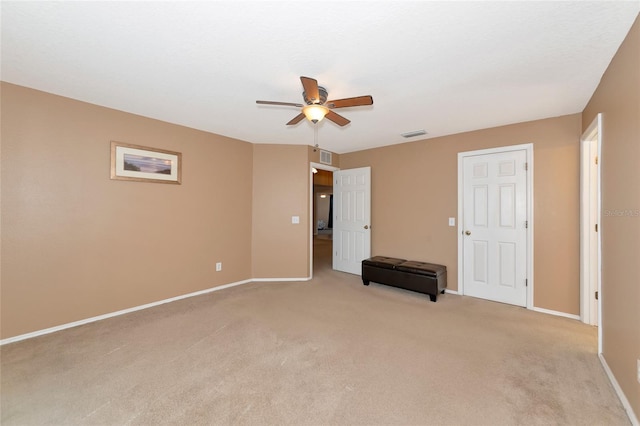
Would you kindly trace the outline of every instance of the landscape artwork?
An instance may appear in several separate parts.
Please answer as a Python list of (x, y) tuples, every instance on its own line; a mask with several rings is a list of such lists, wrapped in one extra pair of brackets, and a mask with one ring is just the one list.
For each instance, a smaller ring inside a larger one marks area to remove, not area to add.
[(124, 154), (124, 169), (132, 171), (151, 173), (171, 174), (172, 164), (171, 160), (130, 154)]
[(181, 153), (177, 152), (111, 141), (111, 179), (118, 180), (126, 180), (142, 182), (149, 182), (181, 184)]

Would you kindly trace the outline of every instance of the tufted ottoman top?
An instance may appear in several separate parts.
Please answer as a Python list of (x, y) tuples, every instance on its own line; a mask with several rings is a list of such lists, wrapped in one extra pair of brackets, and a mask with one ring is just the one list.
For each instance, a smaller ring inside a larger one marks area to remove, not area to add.
[(381, 256), (375, 256), (368, 259), (363, 260), (361, 264), (366, 265), (374, 266), (387, 269), (394, 269), (398, 265), (406, 262), (406, 260)]
[(441, 265), (422, 262), (414, 261), (407, 261), (400, 264), (396, 265), (396, 270), (422, 275), (432, 276), (436, 277), (446, 272), (446, 266)]

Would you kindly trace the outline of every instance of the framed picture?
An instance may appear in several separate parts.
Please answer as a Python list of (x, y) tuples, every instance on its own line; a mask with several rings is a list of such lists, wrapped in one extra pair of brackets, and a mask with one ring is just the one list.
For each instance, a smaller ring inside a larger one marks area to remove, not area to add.
[(181, 184), (181, 153), (165, 150), (111, 141), (111, 179), (177, 184)]

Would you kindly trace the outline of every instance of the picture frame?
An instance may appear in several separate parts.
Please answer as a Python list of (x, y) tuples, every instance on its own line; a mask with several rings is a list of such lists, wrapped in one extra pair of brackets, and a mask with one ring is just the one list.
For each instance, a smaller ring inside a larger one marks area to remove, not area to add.
[(182, 153), (178, 152), (113, 141), (111, 141), (111, 170), (110, 179), (115, 180), (177, 184), (181, 184)]

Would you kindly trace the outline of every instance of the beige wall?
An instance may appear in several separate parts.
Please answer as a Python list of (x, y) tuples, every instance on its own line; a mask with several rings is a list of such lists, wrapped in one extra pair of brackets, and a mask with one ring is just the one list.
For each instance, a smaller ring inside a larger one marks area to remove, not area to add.
[[(7, 338), (229, 283), (255, 278), (305, 278), (309, 276), (310, 236), (309, 208), (310, 162), (319, 162), (319, 151), (307, 146), (257, 145), (117, 111), (2, 82), (2, 202), (1, 317), (0, 338)], [(182, 185), (114, 181), (109, 179), (110, 140), (178, 151), (183, 155)], [(291, 216), (300, 216), (300, 225), (291, 224)], [(216, 261), (224, 264), (221, 272), (215, 272)], [(339, 156), (333, 153), (333, 166), (338, 164)]]
[[(308, 147), (300, 145), (266, 145), (258, 144), (253, 147), (253, 272), (253, 277), (258, 279), (271, 278), (309, 278), (309, 250), (311, 227), (309, 213), (310, 168), (308, 161)], [(299, 216), (300, 224), (292, 224), (292, 216)]]
[[(320, 148), (315, 148), (311, 146), (307, 146), (308, 157), (308, 161), (311, 162), (322, 164), (320, 161), (320, 151), (324, 149)], [(340, 167), (340, 155), (332, 152), (332, 164), (329, 166), (336, 167)], [(329, 150), (324, 150), (327, 151)]]
[(637, 418), (640, 418), (640, 384), (636, 379), (636, 360), (640, 358), (640, 126), (640, 23), (638, 18), (604, 75), (598, 87), (583, 113), (583, 128), (586, 129), (599, 112), (603, 114), (601, 177), (602, 193), (602, 218), (601, 222), (602, 254), (602, 321), (603, 355), (634, 410)]
[(459, 152), (526, 143), (534, 143), (534, 303), (537, 307), (579, 315), (579, 139), (581, 131), (581, 116), (577, 114), (555, 118), (518, 124), (362, 151), (340, 155), (341, 169), (365, 166), (372, 166), (372, 254), (426, 261), (447, 265), (449, 289), (457, 290), (457, 227), (448, 227), (448, 217), (457, 217), (457, 156)]
[[(235, 140), (72, 100), (2, 82), (2, 176), (1, 337), (6, 338), (212, 287), (251, 278), (252, 144)], [(183, 165), (182, 185), (115, 181), (109, 179), (111, 140), (182, 152)], [(223, 261), (223, 271), (215, 273), (216, 261)]]

